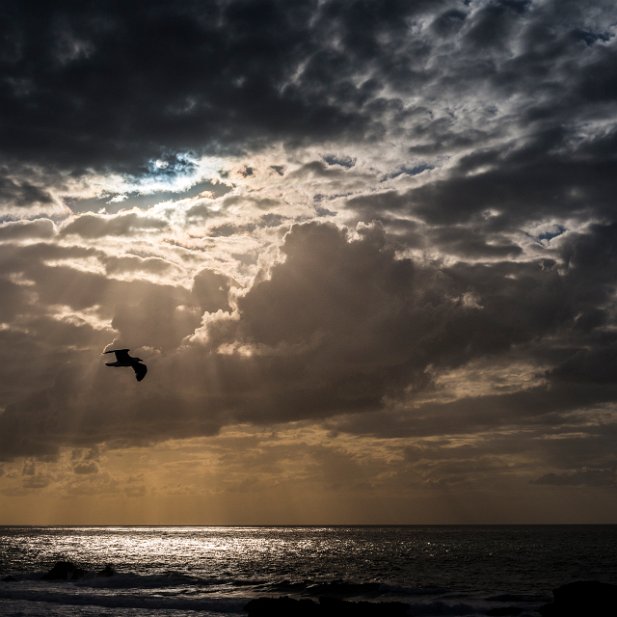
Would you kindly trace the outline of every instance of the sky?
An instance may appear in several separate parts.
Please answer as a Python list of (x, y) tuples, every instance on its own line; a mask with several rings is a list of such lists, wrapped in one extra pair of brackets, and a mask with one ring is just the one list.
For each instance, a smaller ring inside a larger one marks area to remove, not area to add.
[[(44, 2), (4, 0), (0, 8), (0, 524), (617, 523), (617, 115), (617, 8), (612, 0), (265, 0)], [(148, 375), (138, 384), (130, 368), (106, 368), (103, 350), (126, 346), (148, 365)]]

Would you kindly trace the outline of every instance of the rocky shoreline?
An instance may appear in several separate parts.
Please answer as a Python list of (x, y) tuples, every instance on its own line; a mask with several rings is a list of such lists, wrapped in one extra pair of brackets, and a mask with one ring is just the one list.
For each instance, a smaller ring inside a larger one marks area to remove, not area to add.
[[(382, 602), (350, 601), (337, 598), (321, 597), (318, 602), (307, 599), (294, 599), (287, 596), (277, 598), (260, 598), (249, 602), (245, 607), (248, 617), (287, 617), (291, 615), (295, 617), (414, 617), (409, 606), (400, 602)], [(617, 614), (617, 585), (593, 581), (578, 581), (561, 586), (553, 590), (553, 602), (539, 607), (538, 611), (542, 617), (599, 617)], [(505, 607), (494, 609), (490, 609), (485, 613), (489, 617), (504, 617), (520, 615), (524, 610), (517, 607)]]
[(552, 591), (554, 598), (552, 603), (540, 607), (540, 612), (543, 617), (600, 617), (612, 615), (617, 615), (617, 585), (594, 581), (577, 581), (562, 586)]
[[(295, 598), (289, 596), (271, 597), (261, 597), (249, 601), (244, 607), (247, 617), (336, 617), (414, 617), (413, 610), (407, 603), (392, 601), (379, 602), (347, 600), (343, 598), (323, 595), (317, 599)], [(538, 607), (533, 611), (544, 617), (600, 617), (617, 614), (617, 585), (596, 581), (576, 581), (561, 586), (553, 590), (553, 601)], [(110, 563), (99, 570), (87, 570), (70, 561), (57, 561), (49, 571), (42, 575), (42, 580), (62, 582), (94, 577), (113, 577), (118, 573)], [(528, 612), (517, 606), (505, 606), (486, 610), (487, 617), (504, 617), (520, 615)], [(5, 583), (18, 580), (11, 576), (7, 576), (2, 579)]]

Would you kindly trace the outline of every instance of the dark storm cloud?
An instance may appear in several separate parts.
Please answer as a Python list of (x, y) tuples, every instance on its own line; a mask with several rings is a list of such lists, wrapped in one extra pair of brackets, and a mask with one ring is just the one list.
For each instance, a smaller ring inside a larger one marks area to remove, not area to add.
[[(398, 397), (408, 387), (420, 390), (430, 384), (429, 365), (435, 370), (463, 365), (470, 360), (507, 352), (514, 346), (535, 345), (536, 341), (574, 327), (585, 298), (569, 297), (567, 280), (554, 268), (543, 268), (541, 262), (514, 264), (503, 262), (476, 265), (456, 264), (449, 268), (414, 265), (411, 261), (396, 259), (380, 228), (368, 230), (361, 240), (350, 242), (333, 226), (311, 224), (296, 228), (288, 236), (282, 249), (287, 261), (273, 269), (269, 279), (254, 286), (247, 294), (238, 299), (239, 319), (212, 325), (209, 344), (215, 346), (234, 341), (257, 348), (268, 360), (261, 369), (267, 376), (273, 364), (286, 378), (268, 398), (268, 414), (329, 414), (344, 410), (379, 408), (385, 396)], [(585, 398), (584, 402), (606, 400), (615, 393), (602, 392)], [(296, 402), (287, 388), (303, 393), (303, 401)], [(539, 414), (539, 407), (531, 405), (529, 414)], [(497, 421), (487, 410), (486, 422)], [(255, 419), (248, 408), (246, 419)], [(571, 400), (582, 401), (582, 394)]]
[[(550, 384), (502, 395), (470, 396), (445, 403), (427, 403), (412, 407), (412, 413), (389, 413), (385, 416), (368, 414), (348, 417), (332, 422), (332, 426), (339, 430), (391, 438), (409, 437), (472, 436), (493, 431), (507, 431), (515, 441), (522, 431), (532, 430), (539, 435), (559, 435), (567, 432), (566, 428), (577, 431), (586, 457), (593, 456), (600, 451), (613, 455), (614, 450), (607, 439), (597, 438), (616, 426), (616, 421), (590, 426), (591, 407), (612, 402), (617, 394), (617, 388), (611, 384), (599, 388), (582, 385)], [(573, 448), (573, 440), (556, 442), (561, 449), (542, 443), (543, 450), (552, 450), (557, 460), (570, 459), (568, 451)]]
[[(368, 94), (350, 80), (375, 53), (383, 53), (376, 40), (379, 32), (404, 31), (406, 19), (430, 4), (389, 1), (377, 4), (361, 2), (321, 5), (314, 0), (289, 3), (274, 0), (220, 2), (149, 3), (144, 5), (111, 1), (81, 5), (70, 2), (3, 2), (1, 16), (5, 30), (0, 55), (3, 77), (0, 94), (4, 120), (0, 140), (4, 159), (35, 163), (77, 171), (89, 168), (113, 168), (139, 173), (147, 170), (147, 160), (158, 158), (165, 163), (157, 172), (184, 173), (187, 159), (176, 153), (227, 150), (263, 138), (303, 139), (365, 130), (372, 120), (361, 111)], [(345, 49), (341, 56), (329, 50), (328, 36), (342, 37)], [(337, 66), (351, 72), (335, 86), (331, 71)], [(334, 55), (334, 64), (325, 72), (317, 68), (325, 55)], [(305, 75), (293, 81), (299, 66), (308, 59)]]
[(617, 382), (617, 340), (612, 336), (607, 336), (604, 347), (600, 347), (600, 341), (596, 341), (597, 349), (583, 349), (573, 350), (564, 361), (557, 365), (551, 373), (552, 380), (564, 382), (576, 382), (594, 384), (609, 384)]
[[(133, 211), (119, 215), (83, 214), (56, 226), (45, 220), (0, 225), (0, 392), (0, 458), (53, 454), (62, 446), (87, 447), (102, 441), (124, 445), (213, 433), (237, 421), (264, 423), (318, 419), (350, 433), (397, 437), (458, 435), (470, 439), (500, 430), (533, 435), (533, 444), (517, 445), (506, 435), (472, 451), (458, 451), (456, 460), (502, 466), (498, 451), (544, 457), (548, 467), (533, 476), (539, 484), (611, 486), (614, 471), (612, 406), (615, 400), (617, 236), (614, 210), (617, 170), (615, 7), (613, 2), (527, 1), (328, 1), (236, 0), (132, 3), (108, 0), (96, 3), (7, 1), (0, 8), (3, 36), (0, 40), (0, 202), (9, 206), (51, 205), (53, 171), (74, 179), (86, 170), (121, 172), (133, 183), (145, 174), (166, 181), (192, 174), (199, 154), (249, 154), (233, 167), (238, 186), (202, 183), (186, 191), (189, 224), (215, 219), (206, 232), (220, 243), (290, 222), (284, 196), (241, 191), (260, 182), (259, 147), (282, 142), (291, 158), (269, 167), (270, 180), (320, 187), (307, 200), (319, 215), (331, 216), (327, 199), (349, 196), (339, 184), (357, 182), (345, 205), (361, 224), (351, 231), (317, 223), (293, 227), (280, 247), (282, 262), (267, 265), (247, 288), (203, 265), (189, 287), (123, 276), (176, 272), (165, 259), (129, 254), (113, 255), (77, 244), (110, 237), (156, 236), (168, 223)], [(532, 384), (518, 383), (510, 390), (439, 398), (438, 376), (474, 362), (506, 363), (511, 355), (537, 369)], [(115, 338), (149, 347), (149, 379), (116, 397), (133, 376), (93, 364), (92, 357)], [(179, 196), (171, 190), (144, 196), (131, 189), (125, 202), (110, 203), (116, 193), (66, 199), (73, 211), (142, 207)], [(253, 211), (253, 218), (226, 219), (229, 208)], [(75, 472), (95, 471), (96, 460), (74, 463)], [(443, 474), (452, 474), (442, 450), (423, 457), (441, 457)], [(96, 273), (81, 267), (86, 260), (101, 267)], [(409, 250), (429, 254), (412, 262)]]
[[(86, 381), (70, 375), (71, 371), (83, 372), (77, 356), (56, 375), (52, 386), (33, 396), (32, 402), (15, 402), (0, 418), (8, 436), (26, 432), (47, 413), (61, 426), (38, 446), (29, 437), (21, 452), (33, 448), (38, 453), (81, 440), (91, 444), (104, 439), (149, 440), (209, 432), (230, 421), (264, 422), (322, 418), (343, 412), (380, 409), (386, 396), (399, 397), (410, 387), (420, 391), (430, 382), (427, 367), (459, 366), (472, 358), (506, 349), (514, 342), (524, 342), (552, 324), (542, 320), (532, 294), (533, 278), (543, 274), (530, 266), (527, 276), (489, 305), (490, 316), (460, 300), (470, 286), (459, 277), (397, 259), (379, 228), (367, 229), (353, 242), (336, 226), (309, 224), (293, 228), (282, 247), (285, 261), (273, 268), (269, 279), (257, 283), (237, 300), (238, 315), (209, 322), (205, 344), (180, 345), (200, 325), (201, 311), (227, 310), (231, 280), (208, 270), (197, 275), (192, 291), (139, 281), (123, 282), (62, 266), (30, 265), (26, 273), (41, 306), (67, 304), (76, 311), (96, 307), (101, 316), (108, 315), (119, 334), (169, 351), (152, 368), (160, 375), (150, 388), (135, 390), (126, 405), (148, 411), (148, 420), (139, 437), (119, 407), (104, 432), (97, 415), (106, 398), (92, 396), (77, 437), (69, 432), (81, 395), (74, 390)], [(560, 299), (550, 273), (545, 273), (544, 302), (556, 310)], [(109, 375), (97, 367), (95, 391), (105, 390)], [(66, 345), (77, 335), (61, 331)], [(35, 336), (30, 345), (41, 345), (43, 339)], [(18, 447), (12, 440), (9, 451), (16, 455)], [(171, 417), (167, 410), (171, 408), (180, 410)], [(48, 322), (49, 333), (59, 331)], [(91, 341), (101, 341), (102, 332)], [(246, 355), (241, 348), (254, 350)]]
[[(457, 169), (448, 179), (430, 184), (410, 192), (406, 198), (427, 221), (438, 224), (448, 224), (480, 219), (483, 212), (494, 208), (499, 215), (495, 223), (507, 227), (547, 216), (587, 216), (610, 214), (613, 208), (613, 195), (616, 188), (617, 154), (606, 147), (607, 142), (614, 143), (615, 136), (612, 132), (588, 138), (587, 142), (575, 148), (567, 143), (571, 137), (561, 129), (554, 129), (536, 135), (526, 143), (516, 143), (471, 155), (462, 159)], [(472, 173), (488, 165), (490, 169)]]
[[(13, 262), (34, 285), (23, 288), (7, 281), (14, 300), (5, 306), (25, 316), (23, 324), (41, 334), (24, 339), (23, 353), (37, 359), (27, 376), (39, 375), (41, 390), (24, 399), (17, 398), (10, 363), (1, 363), (10, 386), (5, 395), (11, 402), (0, 417), (3, 457), (50, 454), (62, 445), (87, 446), (103, 441), (131, 444), (213, 433), (226, 424), (241, 421), (261, 423), (322, 419), (350, 413), (349, 419), (336, 422), (339, 429), (384, 436), (468, 434), (499, 429), (545, 429), (570, 423), (585, 428), (584, 416), (568, 421), (568, 415), (615, 400), (617, 393), (610, 376), (590, 381), (585, 372), (614, 356), (579, 358), (576, 348), (564, 349), (564, 341), (611, 345), (610, 334), (593, 326), (580, 330), (577, 322), (588, 307), (611, 297), (610, 275), (604, 275), (590, 300), (588, 273), (595, 265), (584, 249), (593, 241), (591, 234), (574, 236), (566, 248), (572, 264), (565, 270), (543, 266), (543, 260), (520, 263), (496, 262), (435, 267), (397, 258), (380, 226), (363, 229), (354, 241), (335, 226), (312, 223), (292, 228), (281, 248), (285, 260), (237, 300), (237, 315), (218, 313), (206, 321), (205, 338), (188, 339), (202, 324), (202, 312), (229, 311), (232, 280), (208, 269), (196, 276), (192, 290), (140, 281), (116, 281), (97, 274), (42, 263), (50, 255), (77, 254), (77, 249), (39, 246), (10, 248), (29, 256)], [(554, 370), (540, 372), (545, 384), (501, 395), (463, 397), (448, 403), (421, 404), (412, 415), (381, 411), (388, 403), (431, 390), (433, 376), (443, 370), (462, 367), (472, 360), (499, 358), (516, 348), (522, 358), (552, 363)], [(165, 351), (148, 362), (158, 378), (126, 391), (126, 399), (116, 400), (109, 370), (86, 359), (111, 341), (108, 331), (95, 331), (88, 323), (60, 322), (41, 313), (40, 307), (66, 305), (75, 310), (93, 309), (111, 321), (123, 340), (131, 338)], [(612, 232), (599, 225), (593, 232), (604, 239), (607, 251)], [(56, 351), (58, 342), (84, 346), (84, 351)], [(17, 333), (0, 332), (1, 337), (16, 341)], [(604, 258), (610, 273), (613, 262)], [(82, 248), (82, 255), (97, 255)]]
[(438, 247), (446, 253), (459, 255), (468, 258), (483, 258), (504, 259), (508, 257), (515, 257), (522, 254), (522, 250), (520, 246), (496, 234), (489, 236), (476, 229), (459, 226), (450, 226), (437, 228), (428, 234), (427, 240), (431, 245)]
[[(489, 48), (499, 48), (505, 46), (509, 41), (512, 30), (516, 25), (516, 17), (521, 15), (531, 4), (531, 0), (515, 1), (500, 0), (500, 1), (487, 3), (478, 10), (474, 17), (465, 37), (467, 42), (473, 46), (485, 50)], [(455, 22), (465, 16), (455, 16), (450, 11), (448, 20)]]
[(559, 486), (580, 486), (603, 487), (609, 487), (614, 488), (617, 484), (617, 467), (614, 465), (607, 468), (584, 469), (572, 471), (564, 473), (551, 473), (545, 474), (533, 481), (533, 484)]
[[(109, 0), (92, 4), (24, 2), (4, 2), (0, 14), (5, 25), (0, 54), (3, 77), (0, 95), (4, 121), (0, 130), (1, 155), (6, 164), (22, 162), (79, 172), (89, 168), (115, 169), (135, 174), (179, 175), (192, 170), (192, 153), (235, 151), (276, 140), (305, 144), (325, 138), (361, 142), (407, 130), (411, 149), (453, 151), (504, 133), (494, 117), (515, 93), (521, 104), (502, 124), (524, 122), (534, 134), (546, 124), (571, 127), (577, 118), (589, 120), (602, 113), (600, 107), (614, 99), (614, 48), (612, 35), (597, 29), (609, 19), (610, 3), (597, 2), (597, 11), (589, 16), (574, 3), (494, 1), (483, 3), (450, 1), (322, 2), (304, 0), (290, 4), (281, 0), (221, 0), (205, 3), (199, 2), (134, 4)], [(48, 198), (44, 190), (5, 178), (0, 188), (18, 202)], [(476, 117), (459, 126), (455, 112), (442, 108), (442, 100), (466, 100)], [(331, 163), (348, 167), (353, 158), (325, 155)], [(407, 127), (406, 122), (420, 111), (428, 118)], [(406, 96), (420, 97), (421, 104), (408, 105)]]
[[(49, 344), (51, 338), (68, 346), (87, 343), (84, 337), (91, 337), (90, 343), (101, 341), (105, 337), (109, 343), (109, 330), (93, 330), (89, 323), (83, 323), (78, 330), (73, 322), (54, 323), (49, 313), (54, 307), (64, 306), (73, 311), (95, 310), (100, 319), (108, 319), (121, 337), (138, 339), (159, 348), (176, 347), (185, 335), (191, 335), (200, 322), (204, 310), (226, 310), (228, 306), (227, 293), (231, 284), (227, 277), (205, 270), (198, 275), (193, 292), (182, 287), (139, 280), (121, 280), (73, 267), (73, 262), (81, 258), (98, 260), (109, 272), (139, 270), (159, 272), (168, 265), (161, 260), (132, 258), (113, 258), (96, 249), (38, 244), (23, 247), (7, 245), (0, 247), (0, 261), (7, 270), (19, 274), (19, 283), (0, 277), (6, 289), (1, 307), (7, 319), (19, 316), (19, 321), (32, 337), (28, 347), (32, 349)], [(15, 335), (8, 331), (1, 334), (11, 337)], [(50, 328), (42, 327), (49, 322)]]
[[(102, 441), (121, 441), (125, 443), (145, 443), (169, 435), (184, 436), (214, 432), (221, 422), (196, 416), (194, 403), (170, 395), (174, 390), (173, 382), (165, 381), (156, 392), (145, 392), (146, 399), (129, 396), (124, 402), (105, 395), (113, 392), (110, 370), (105, 367), (100, 352), (116, 338), (135, 345), (148, 344), (164, 352), (175, 349), (200, 325), (203, 311), (229, 310), (228, 294), (231, 283), (227, 277), (205, 269), (197, 276), (192, 290), (140, 280), (120, 280), (73, 267), (80, 258), (86, 258), (123, 272), (161, 267), (150, 260), (130, 259), (115, 260), (99, 250), (41, 244), (32, 245), (0, 245), (0, 262), (15, 275), (15, 281), (0, 277), (0, 323), (0, 398), (3, 402), (0, 458), (32, 454), (36, 456), (53, 455), (62, 444), (91, 446)], [(135, 405), (145, 411), (137, 417), (130, 411)], [(145, 421), (152, 426), (144, 432), (137, 427)], [(169, 422), (169, 409), (179, 421)], [(88, 464), (80, 467), (82, 473), (93, 465)]]
[(430, 225), (449, 226), (443, 234), (453, 234), (457, 224), (472, 223), (479, 232), (487, 234), (497, 231), (510, 230), (530, 221), (571, 216), (583, 219), (596, 217), (609, 218), (613, 215), (613, 197), (617, 188), (617, 151), (614, 147), (617, 133), (613, 130), (590, 136), (576, 144), (569, 143), (573, 137), (561, 128), (554, 128), (534, 135), (530, 138), (503, 144), (497, 148), (480, 150), (463, 158), (447, 177), (402, 193), (391, 191), (350, 199), (348, 205), (359, 212), (363, 218), (392, 214), (418, 214)]
[(7, 177), (1, 177), (7, 170), (3, 171), (0, 167), (0, 205), (15, 205), (20, 206), (40, 204), (50, 204), (53, 200), (50, 194), (45, 190), (32, 184), (26, 180), (17, 180)]
[[(616, 425), (591, 428), (582, 417), (573, 434), (574, 424), (570, 423), (570, 433), (565, 429), (543, 429), (536, 426), (517, 427), (515, 432), (505, 432), (485, 433), (471, 443), (462, 444), (450, 436), (440, 439), (421, 440), (404, 449), (404, 464), (399, 474), (419, 473), (429, 481), (453, 483), (479, 480), (485, 486), (500, 484), (503, 476), (521, 473), (521, 460), (528, 470), (549, 468), (554, 471), (535, 476), (531, 474), (530, 485), (607, 487), (615, 486), (617, 463), (612, 442)], [(524, 438), (520, 438), (522, 429)]]
[[(363, 219), (409, 215), (420, 216), (429, 224), (448, 228), (438, 235), (453, 234), (448, 226), (471, 222), (480, 245), (495, 240), (492, 234), (548, 217), (563, 217), (612, 219), (616, 186), (615, 125), (607, 104), (615, 101), (615, 73), (617, 62), (614, 33), (589, 37), (580, 34), (615, 22), (615, 9), (607, 2), (594, 3), (594, 12), (585, 13), (577, 3), (490, 2), (475, 5), (476, 10), (448, 9), (433, 21), (432, 27), (441, 39), (431, 41), (432, 51), (445, 61), (431, 74), (424, 91), (449, 101), (456, 97), (470, 105), (464, 122), (455, 110), (439, 114), (439, 103), (409, 130), (409, 152), (417, 155), (468, 151), (446, 175), (410, 190), (350, 199), (349, 206), (357, 210)], [(455, 55), (439, 56), (456, 39)], [(517, 97), (517, 106), (509, 106), (508, 98)], [(490, 222), (484, 215), (493, 210)], [(452, 246), (455, 253), (461, 254), (458, 246)]]

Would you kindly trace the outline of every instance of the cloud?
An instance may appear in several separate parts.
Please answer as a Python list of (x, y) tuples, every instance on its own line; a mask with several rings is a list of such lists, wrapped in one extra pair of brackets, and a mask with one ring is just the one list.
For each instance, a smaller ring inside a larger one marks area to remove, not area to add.
[(616, 487), (617, 481), (615, 468), (609, 468), (607, 469), (586, 469), (557, 474), (553, 473), (546, 474), (534, 480), (534, 484), (553, 486), (580, 486), (603, 487)]
[[(26, 275), (33, 281), (39, 307), (67, 304), (74, 310), (93, 310), (110, 321), (101, 332), (84, 321), (81, 335), (73, 324), (45, 319), (47, 335), (92, 346), (110, 341), (116, 331), (122, 340), (163, 350), (161, 357), (152, 356), (150, 372), (158, 376), (120, 402), (108, 400), (110, 370), (92, 363), (86, 350), (64, 354), (66, 365), (41, 381), (54, 384), (31, 396), (31, 402), (14, 402), (0, 418), (7, 436), (26, 435), (45, 413), (57, 427), (46, 440), (4, 442), (12, 453), (22, 443), (23, 453), (52, 451), (59, 445), (89, 445), (104, 440), (146, 441), (214, 432), (226, 424), (241, 421), (259, 423), (324, 418), (346, 413), (379, 413), (392, 403), (430, 392), (433, 376), (478, 359), (506, 353), (515, 346), (527, 347), (529, 356), (550, 360), (551, 345), (541, 346), (538, 341), (551, 338), (557, 348), (563, 329), (575, 329), (580, 307), (563, 274), (535, 263), (454, 264), (449, 268), (420, 265), (396, 256), (379, 226), (363, 228), (355, 238), (333, 225), (312, 223), (293, 227), (281, 247), (283, 260), (236, 300), (235, 314), (230, 312), (231, 279), (206, 268), (195, 276), (192, 290), (144, 281), (121, 281), (63, 266), (30, 265)], [(443, 430), (446, 416), (448, 430), (472, 432), (526, 417), (532, 424), (556, 412), (611, 400), (615, 394), (611, 385), (593, 389), (558, 385), (565, 367), (546, 374), (552, 385), (501, 396), (466, 398), (446, 404), (423, 404), (408, 428), (392, 417), (388, 431), (408, 435)], [(82, 406), (75, 406), (86, 395), (88, 402), (87, 419), (79, 421), (80, 432), (73, 434), (73, 423)], [(41, 372), (53, 365), (59, 357), (47, 356), (39, 361)], [(44, 328), (35, 312), (27, 323), (30, 328)], [(567, 380), (571, 384), (585, 377), (581, 368), (573, 368), (578, 375)], [(200, 328), (206, 336), (190, 339)], [(80, 388), (91, 382), (90, 395)], [(378, 414), (375, 426), (384, 426)], [(76, 290), (66, 297), (62, 290)], [(19, 303), (19, 287), (13, 290)]]
[[(45, 7), (9, 0), (0, 9), (7, 26), (0, 48), (2, 66), (0, 156), (0, 458), (55, 456), (63, 447), (86, 451), (100, 442), (118, 447), (215, 434), (230, 426), (315, 425), (400, 449), (400, 487), (407, 472), (422, 486), (463, 486), (475, 479), (514, 477), (519, 464), (528, 482), (566, 486), (612, 486), (617, 312), (614, 308), (617, 230), (614, 213), (617, 132), (614, 117), (617, 12), (612, 2), (493, 0), (482, 2), (388, 0), (383, 2), (248, 0), (82, 4), (60, 1)], [(106, 368), (99, 352), (113, 341), (121, 341), (148, 361), (149, 376), (136, 387), (132, 372)], [(67, 466), (73, 476), (103, 476), (100, 459), (76, 457)], [(311, 453), (331, 470), (337, 457), (316, 448)], [(50, 479), (39, 471), (25, 479), (41, 486)], [(362, 467), (349, 463), (348, 477)]]
[(55, 232), (55, 227), (52, 221), (47, 219), (41, 219), (33, 221), (21, 221), (0, 225), (0, 241), (11, 241), (25, 239), (50, 238), (54, 236)]
[(139, 271), (157, 274), (163, 273), (174, 268), (174, 265), (163, 259), (151, 257), (147, 258), (143, 258), (130, 256), (116, 257), (111, 256), (103, 259), (107, 272), (110, 274), (126, 272), (134, 272)]
[(231, 310), (229, 303), (229, 297), (232, 281), (227, 277), (218, 273), (205, 269), (196, 274), (193, 280), (192, 294), (193, 294), (204, 311), (213, 312)]
[(0, 205), (3, 206), (7, 205), (28, 206), (35, 204), (51, 204), (53, 200), (52, 196), (45, 190), (32, 184), (26, 180), (17, 180), (7, 177), (0, 176)]
[[(610, 138), (605, 135), (590, 138), (588, 144), (577, 152), (567, 152), (565, 141), (571, 137), (559, 129), (535, 136), (530, 143), (522, 144), (518, 142), (511, 148), (481, 152), (462, 159), (457, 170), (447, 179), (413, 190), (407, 195), (408, 203), (414, 203), (413, 210), (430, 222), (446, 224), (480, 220), (483, 212), (493, 209), (498, 213), (494, 225), (510, 226), (549, 216), (587, 216), (592, 212), (602, 213), (609, 208), (610, 194), (614, 188), (609, 171), (616, 162), (604, 156), (602, 142)], [(474, 173), (475, 169), (483, 168), (488, 165), (488, 170)]]
[(483, 234), (481, 230), (468, 227), (454, 225), (446, 227), (439, 227), (429, 233), (427, 241), (431, 245), (439, 250), (449, 254), (454, 254), (468, 259), (481, 258), (488, 259), (492, 258), (499, 259), (513, 258), (523, 254), (523, 249), (516, 243), (498, 234)]
[[(2, 136), (3, 152), (11, 159), (79, 169), (112, 167), (137, 173), (148, 159), (172, 161), (175, 171), (178, 152), (229, 149), (242, 142), (270, 136), (299, 139), (308, 131), (315, 134), (342, 134), (365, 123), (354, 102), (348, 109), (324, 99), (314, 76), (308, 89), (293, 84), (293, 76), (303, 59), (321, 47), (321, 20), (331, 17), (312, 0), (307, 0), (288, 10), (284, 2), (213, 2), (206, 7), (192, 1), (179, 9), (160, 2), (142, 8), (108, 3), (76, 9), (72, 3), (58, 3), (36, 14), (20, 3), (10, 3), (2, 9), (12, 17), (4, 46), (8, 80), (2, 94), (2, 105), (7, 114)], [(390, 7), (392, 13), (376, 12), (375, 16), (389, 25), (412, 11), (401, 4)], [(356, 12), (336, 10), (344, 28), (353, 27)], [(42, 101), (54, 103), (46, 116), (37, 112)], [(37, 46), (39, 62), (31, 63), (30, 54)], [(142, 83), (135, 88), (134, 75), (140, 75)], [(204, 66), (218, 67), (204, 75)]]
[(74, 473), (82, 475), (85, 474), (94, 474), (98, 473), (98, 466), (95, 462), (91, 461), (89, 462), (82, 462), (75, 465), (73, 469)]
[[(166, 435), (188, 435), (215, 430), (223, 423), (238, 419), (260, 422), (276, 419), (321, 416), (349, 409), (378, 406), (383, 395), (409, 370), (422, 372), (426, 364), (425, 348), (416, 349), (414, 359), (407, 347), (416, 331), (426, 326), (427, 315), (419, 307), (405, 305), (413, 291), (413, 265), (407, 261), (397, 261), (384, 246), (379, 232), (368, 233), (357, 242), (349, 242), (343, 233), (332, 226), (306, 225), (289, 234), (283, 249), (288, 259), (273, 270), (270, 279), (254, 286), (247, 294), (237, 299), (239, 317), (221, 317), (208, 323), (208, 348), (180, 347), (182, 340), (198, 328), (202, 311), (228, 310), (229, 279), (207, 270), (196, 276), (192, 292), (152, 283), (113, 281), (100, 275), (60, 266), (31, 268), (29, 274), (36, 283), (36, 291), (43, 306), (67, 302), (75, 311), (97, 306), (100, 315), (111, 315), (111, 325), (123, 339), (174, 351), (150, 367), (161, 374), (154, 391), (139, 390), (119, 406), (149, 410), (143, 439), (159, 439)], [(74, 402), (86, 394), (75, 392), (73, 384), (88, 383), (77, 355), (64, 370), (56, 371), (54, 385), (31, 398), (33, 402), (10, 405), (0, 420), (6, 427), (6, 435), (26, 432), (29, 420), (43, 422), (39, 415), (48, 413), (61, 428), (55, 431), (59, 441), (76, 444), (70, 436), (72, 419), (78, 412)], [(108, 398), (99, 394), (89, 401), (89, 422), (81, 422), (81, 439), (94, 442), (103, 438), (96, 413)], [(134, 439), (132, 425), (120, 416), (105, 429), (109, 439)], [(100, 389), (109, 378), (109, 368), (95, 374)], [(40, 444), (41, 452), (53, 450), (57, 443)], [(242, 346), (256, 349), (257, 355), (243, 355)], [(171, 405), (176, 410), (173, 421), (166, 414)], [(80, 290), (65, 298), (62, 289)], [(239, 350), (226, 356), (225, 346)], [(144, 400), (130, 402), (134, 395)], [(444, 308), (452, 304), (442, 298)], [(36, 447), (30, 442), (24, 449)]]
[(61, 235), (68, 235), (75, 234), (85, 238), (93, 239), (108, 236), (129, 235), (148, 230), (161, 230), (168, 226), (167, 222), (150, 217), (141, 216), (135, 213), (128, 213), (114, 216), (102, 216), (91, 214), (85, 214), (73, 219), (65, 226), (61, 230)]
[[(181, 9), (159, 2), (142, 7), (105, 2), (78, 8), (62, 1), (36, 14), (19, 2), (5, 3), (4, 11), (11, 16), (4, 46), (7, 80), (1, 99), (7, 118), (1, 139), (5, 158), (79, 170), (114, 168), (142, 174), (158, 160), (157, 173), (186, 171), (187, 152), (225, 151), (273, 138), (293, 142), (327, 138), (373, 138), (386, 132), (390, 110), (407, 113), (399, 95), (426, 87), (430, 96), (472, 92), (478, 85), (530, 95), (532, 79), (548, 74), (551, 66), (559, 72), (592, 65), (598, 70), (574, 72), (575, 85), (553, 79), (539, 105), (559, 99), (560, 90), (579, 91), (581, 100), (600, 100), (610, 80), (610, 36), (599, 29), (611, 5), (599, 4), (597, 12), (588, 16), (572, 3), (489, 2), (478, 6), (446, 1), (409, 3), (392, 0), (379, 7), (357, 1), (340, 6), (335, 2), (301, 1), (290, 11), (284, 2), (220, 1), (207, 4), (186, 2)], [(448, 64), (435, 68), (428, 59), (432, 56), (448, 56)], [(48, 115), (39, 114), (41, 100), (54, 100)], [(581, 46), (570, 51), (564, 46), (572, 41), (576, 32)], [(568, 61), (555, 66), (556, 48)], [(30, 54), (36, 45), (39, 62), (32, 63)], [(203, 66), (218, 67), (204, 75)], [(482, 60), (477, 70), (469, 60)], [(139, 87), (134, 87), (133, 76), (139, 75)], [(595, 74), (593, 87), (587, 75)]]

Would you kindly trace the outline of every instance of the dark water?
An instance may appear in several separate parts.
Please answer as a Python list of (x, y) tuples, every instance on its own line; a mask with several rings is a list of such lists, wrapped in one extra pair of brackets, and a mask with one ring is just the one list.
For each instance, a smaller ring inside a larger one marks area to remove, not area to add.
[[(407, 526), (393, 527), (0, 527), (0, 579), (9, 575), (16, 580), (0, 582), (0, 615), (52, 616), (105, 615), (159, 616), (164, 615), (242, 615), (244, 604), (253, 597), (286, 595), (313, 598), (326, 595), (355, 600), (407, 602), (416, 617), (436, 615), (486, 615), (490, 609), (510, 607), (523, 609), (523, 615), (538, 615), (536, 609), (551, 598), (551, 589), (572, 580), (598, 580), (617, 583), (617, 526)], [(111, 563), (117, 572), (112, 578), (88, 577), (71, 583), (42, 581), (41, 575), (60, 559), (73, 561), (86, 570), (96, 571)]]

